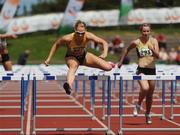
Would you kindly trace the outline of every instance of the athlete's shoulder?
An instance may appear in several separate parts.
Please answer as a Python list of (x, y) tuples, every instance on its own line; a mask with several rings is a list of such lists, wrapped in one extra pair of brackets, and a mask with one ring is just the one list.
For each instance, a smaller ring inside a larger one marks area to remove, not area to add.
[(156, 43), (158, 42), (156, 38), (152, 36), (151, 35), (150, 40), (151, 42)]
[(137, 46), (140, 42), (140, 38), (138, 38), (134, 39), (131, 43), (132, 44), (136, 44)]
[(60, 38), (61, 40), (66, 41), (67, 41), (67, 42), (72, 40), (73, 38), (74, 33), (70, 33), (70, 34), (65, 35)]
[(91, 32), (86, 31), (86, 37), (89, 38), (93, 38), (91, 37), (96, 36)]

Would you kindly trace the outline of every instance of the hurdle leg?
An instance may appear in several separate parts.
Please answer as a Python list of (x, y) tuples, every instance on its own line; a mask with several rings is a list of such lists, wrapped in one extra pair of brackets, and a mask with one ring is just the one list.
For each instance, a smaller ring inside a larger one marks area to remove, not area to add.
[(93, 95), (92, 92), (93, 91), (92, 88), (93, 83), (92, 85), (92, 80), (90, 80), (90, 109), (91, 113), (93, 109), (93, 104), (92, 106), (93, 102), (92, 99)]
[(24, 135), (24, 130), (23, 132), (24, 126), (24, 122), (23, 124), (24, 118), (24, 85), (25, 81), (24, 83), (24, 77), (22, 77), (21, 80), (21, 128), (20, 135)]
[(108, 78), (108, 98), (107, 109), (108, 109), (107, 113), (108, 117), (108, 129), (106, 133), (106, 135), (112, 135), (111, 126), (110, 121), (111, 123), (111, 115), (110, 117), (111, 113), (111, 81), (109, 76)]
[(162, 80), (162, 114), (161, 119), (164, 120), (165, 118), (165, 80)]
[(83, 82), (83, 109), (87, 108), (86, 107), (86, 99), (85, 101), (86, 95), (86, 84), (84, 79)]
[(178, 82), (179, 81), (175, 80), (175, 84), (174, 88), (175, 86), (174, 95), (174, 99), (175, 99), (174, 103), (176, 103), (176, 101), (177, 97), (178, 97), (176, 93), (177, 93), (177, 86)]
[(96, 88), (95, 84), (95, 80), (93, 78), (92, 81), (92, 110), (93, 116), (92, 118), (94, 121), (95, 117), (95, 88)]
[(102, 80), (102, 120), (105, 120), (105, 89), (106, 81), (104, 80)]
[(123, 119), (123, 82), (122, 77), (120, 77), (119, 86), (119, 108), (120, 120), (120, 124), (118, 125), (120, 125), (118, 134), (121, 135), (123, 134), (122, 123), (123, 125), (122, 117)]
[(170, 119), (173, 120), (174, 118), (173, 113), (174, 115), (174, 87), (175, 81), (171, 80), (171, 114)]
[(78, 80), (75, 80), (75, 97), (78, 98)]
[(134, 100), (134, 80), (132, 80), (132, 103), (134, 104), (135, 103)]
[(126, 103), (128, 103), (128, 80), (125, 80), (126, 84), (125, 82), (126, 86), (125, 84), (126, 90)]
[(25, 90), (24, 95), (24, 101), (25, 101), (24, 105), (25, 107), (24, 108), (26, 112), (27, 110), (28, 101), (27, 103), (28, 98), (27, 100), (28, 92), (28, 84), (29, 80), (25, 80), (24, 83), (25, 83), (24, 86), (24, 92)]
[(114, 85), (114, 90), (116, 87), (116, 74), (114, 74), (114, 83), (113, 81)]
[(33, 77), (33, 129), (32, 134), (35, 135), (36, 135), (36, 79), (37, 78)]
[(95, 113), (94, 106), (95, 98), (94, 100), (95, 96), (94, 98), (95, 94), (94, 95), (95, 91), (95, 81), (94, 76), (90, 76), (90, 96), (91, 94), (90, 99), (91, 99), (90, 102), (91, 100), (91, 105), (90, 109), (93, 115), (92, 118), (93, 120), (95, 117)]

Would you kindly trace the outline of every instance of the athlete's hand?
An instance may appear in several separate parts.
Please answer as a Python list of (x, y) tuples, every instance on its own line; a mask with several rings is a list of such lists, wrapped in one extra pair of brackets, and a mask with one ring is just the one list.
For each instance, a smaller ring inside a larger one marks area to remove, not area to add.
[(17, 38), (18, 36), (14, 34), (12, 34), (11, 37), (13, 38)]
[(117, 66), (119, 67), (117, 68), (121, 68), (122, 64), (120, 61)]
[(148, 48), (153, 51), (154, 49), (153, 45), (148, 45)]
[(17, 35), (13, 34), (4, 34), (0, 35), (1, 38), (17, 38)]
[(16, 39), (18, 36), (14, 34), (10, 34), (5, 36), (7, 37), (5, 38), (11, 38)]
[(44, 61), (44, 65), (47, 66), (49, 66), (50, 65), (48, 61), (46, 61), (48, 60)]

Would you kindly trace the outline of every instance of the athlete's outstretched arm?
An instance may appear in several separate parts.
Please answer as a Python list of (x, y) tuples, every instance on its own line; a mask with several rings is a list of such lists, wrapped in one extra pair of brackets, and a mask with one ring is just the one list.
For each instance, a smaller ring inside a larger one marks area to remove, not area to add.
[(64, 38), (62, 37), (63, 38), (59, 38), (52, 46), (48, 56), (44, 63), (47, 67), (48, 66), (52, 58), (56, 52), (60, 45), (62, 45), (64, 42)]
[(136, 47), (136, 45), (133, 41), (125, 50), (123, 53), (121, 58), (118, 64), (118, 68), (122, 68), (121, 67), (123, 63), (124, 59), (127, 55), (130, 50)]
[(0, 34), (0, 38), (17, 38), (17, 35), (13, 34)]
[(99, 44), (97, 45), (102, 45), (103, 49), (103, 50), (102, 54), (98, 57), (104, 58), (103, 59), (107, 57), (108, 49), (108, 43), (103, 39), (97, 36), (92, 33), (88, 32), (88, 39), (92, 40), (97, 43)]

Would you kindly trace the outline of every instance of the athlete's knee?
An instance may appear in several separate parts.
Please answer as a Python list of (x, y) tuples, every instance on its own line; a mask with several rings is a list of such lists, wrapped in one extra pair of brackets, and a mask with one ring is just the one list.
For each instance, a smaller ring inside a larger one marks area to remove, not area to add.
[(143, 86), (142, 89), (144, 92), (148, 92), (149, 90), (149, 86)]
[(79, 65), (80, 64), (75, 63), (71, 63), (69, 64), (68, 65), (69, 69), (77, 69)]

